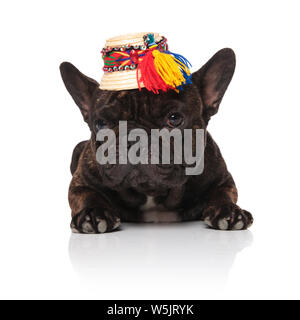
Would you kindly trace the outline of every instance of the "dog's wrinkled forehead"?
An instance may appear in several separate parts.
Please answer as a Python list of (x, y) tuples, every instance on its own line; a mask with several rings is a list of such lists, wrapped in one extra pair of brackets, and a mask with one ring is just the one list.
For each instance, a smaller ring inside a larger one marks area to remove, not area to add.
[(167, 92), (157, 95), (144, 89), (140, 90), (109, 91), (99, 90), (97, 91), (93, 105), (91, 117), (95, 119), (96, 117), (104, 118), (108, 120), (127, 120), (158, 119), (163, 118), (169, 111), (179, 111), (186, 115), (201, 114), (202, 104), (199, 92), (193, 86), (189, 86), (188, 90), (185, 90), (179, 93), (172, 91)]

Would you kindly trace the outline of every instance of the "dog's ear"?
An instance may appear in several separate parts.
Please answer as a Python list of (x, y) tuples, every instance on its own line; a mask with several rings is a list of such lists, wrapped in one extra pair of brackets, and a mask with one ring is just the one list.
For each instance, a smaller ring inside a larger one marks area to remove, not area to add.
[(82, 114), (85, 121), (87, 121), (88, 117), (88, 113), (91, 106), (93, 94), (99, 85), (96, 81), (88, 77), (83, 74), (74, 66), (68, 62), (63, 62), (60, 66), (60, 70), (63, 81), (68, 91), (77, 105), (80, 109)]
[(219, 51), (200, 69), (192, 75), (193, 82), (199, 89), (204, 106), (204, 113), (208, 119), (217, 112), (221, 101), (230, 82), (232, 78), (235, 68), (235, 55), (233, 50), (229, 48), (226, 48)]

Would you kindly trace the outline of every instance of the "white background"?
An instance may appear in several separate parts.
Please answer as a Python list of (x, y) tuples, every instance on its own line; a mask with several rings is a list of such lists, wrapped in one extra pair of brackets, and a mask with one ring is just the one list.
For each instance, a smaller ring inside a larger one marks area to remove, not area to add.
[[(175, 298), (179, 299), (222, 298), (300, 298), (300, 282), (299, 141), (300, 91), (299, 1), (96, 1), (28, 1), (1, 1), (0, 10), (0, 69), (1, 107), (0, 122), (1, 152), (0, 263), (0, 298), (77, 298), (120, 299)], [(65, 60), (73, 62), (82, 72), (100, 81), (102, 64), (100, 52), (107, 38), (124, 33), (155, 30), (166, 36), (173, 51), (183, 54), (192, 62), (194, 72), (222, 47), (233, 47), (237, 56), (236, 72), (218, 113), (211, 121), (209, 129), (220, 148), (239, 189), (239, 205), (253, 213), (256, 222), (249, 231), (226, 232), (206, 229), (201, 222), (165, 225), (124, 225), (122, 231), (103, 235), (72, 235), (69, 228), (70, 212), (67, 200), (68, 185), (71, 178), (69, 167), (72, 150), (76, 143), (89, 137), (89, 132), (76, 106), (65, 89), (58, 70), (59, 64)]]

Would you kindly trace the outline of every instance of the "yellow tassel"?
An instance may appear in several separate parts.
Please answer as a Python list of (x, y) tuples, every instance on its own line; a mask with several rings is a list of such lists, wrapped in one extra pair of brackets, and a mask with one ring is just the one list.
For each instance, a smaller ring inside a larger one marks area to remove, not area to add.
[(165, 83), (177, 91), (177, 87), (178, 87), (185, 83), (186, 80), (181, 71), (181, 69), (185, 71), (187, 75), (190, 75), (190, 70), (181, 62), (170, 54), (162, 52), (158, 50), (153, 50), (154, 62), (155, 67), (158, 73)]

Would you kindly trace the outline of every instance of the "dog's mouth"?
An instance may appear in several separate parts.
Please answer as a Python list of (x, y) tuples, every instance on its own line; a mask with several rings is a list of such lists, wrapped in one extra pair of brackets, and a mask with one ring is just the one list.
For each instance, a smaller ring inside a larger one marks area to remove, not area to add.
[(162, 194), (162, 195), (167, 193), (168, 187), (168, 186), (161, 183), (161, 180), (157, 175), (156, 178), (152, 177), (149, 176), (149, 171), (147, 174), (142, 170), (140, 170), (136, 168), (137, 169), (133, 169), (127, 177), (126, 180), (129, 186), (134, 190), (139, 193), (142, 193), (150, 196), (154, 196)]

